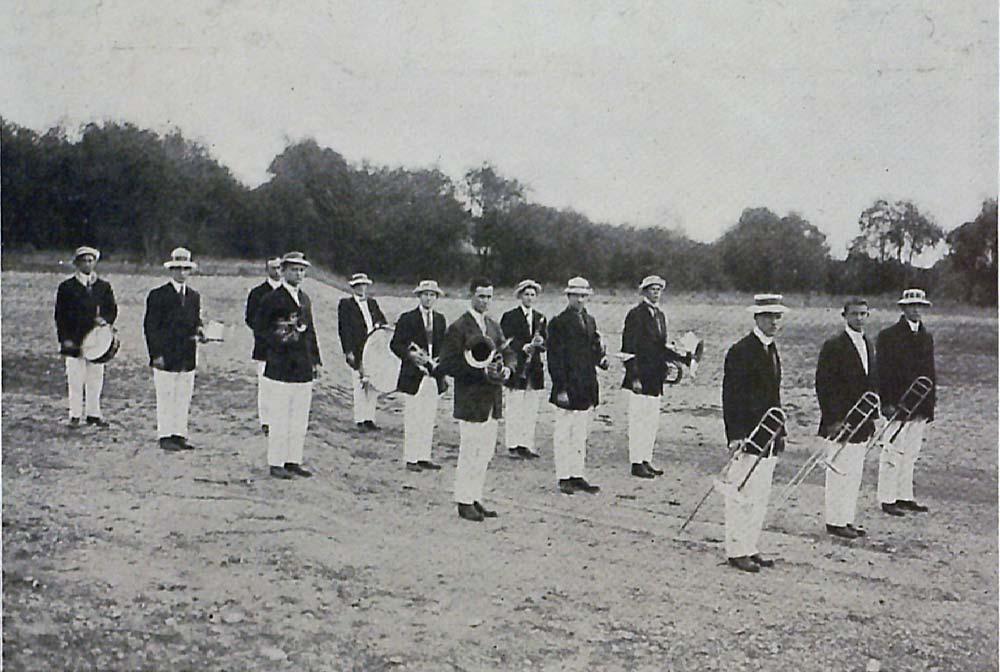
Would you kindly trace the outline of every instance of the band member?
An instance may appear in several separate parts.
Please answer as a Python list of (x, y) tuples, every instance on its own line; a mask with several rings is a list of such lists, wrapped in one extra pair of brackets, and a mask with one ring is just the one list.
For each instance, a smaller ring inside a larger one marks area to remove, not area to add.
[(777, 455), (784, 449), (784, 429), (771, 445), (767, 453), (758, 461), (759, 452), (745, 441), (770, 408), (780, 408), (781, 363), (774, 340), (786, 309), (779, 294), (757, 294), (748, 310), (753, 314), (755, 328), (730, 348), (725, 358), (722, 397), (725, 430), (729, 449), (734, 455), (726, 480), (731, 483), (740, 483), (750, 474), (738, 497), (727, 494), (725, 501), (725, 545), (729, 564), (743, 571), (756, 573), (762, 567), (772, 567), (775, 561), (761, 557), (757, 546), (765, 517)]
[(548, 366), (552, 384), (549, 402), (555, 406), (554, 453), (557, 480), (560, 491), (566, 494), (582, 491), (593, 494), (600, 490), (599, 486), (588, 483), (584, 477), (587, 438), (593, 410), (599, 403), (599, 387), (595, 367), (607, 369), (609, 364), (595, 320), (585, 309), (586, 298), (593, 293), (588, 281), (581, 277), (570, 278), (564, 291), (567, 299), (567, 308), (550, 321), (548, 331)]
[[(245, 323), (251, 330), (255, 330), (255, 321), (258, 310), (264, 297), (282, 285), (281, 272), (281, 258), (275, 258), (266, 261), (266, 279), (250, 291), (246, 304)], [(263, 387), (264, 371), (266, 363), (266, 339), (258, 336), (255, 331), (252, 358), (257, 364), (258, 396), (258, 409), (260, 425), (263, 433), (267, 435), (269, 427)]]
[[(898, 303), (903, 313), (898, 322), (880, 332), (876, 341), (879, 390), (883, 413), (887, 418), (893, 415), (896, 404), (916, 378), (924, 375), (936, 385), (933, 338), (922, 322), (922, 308), (932, 306), (921, 289), (907, 289)], [(934, 419), (935, 387), (926, 398), (919, 404), (893, 440), (883, 445), (879, 461), (878, 498), (884, 512), (896, 516), (904, 515), (905, 511), (925, 512), (929, 509), (915, 500), (913, 489), (914, 465), (923, 443), (927, 426)], [(886, 436), (891, 436), (896, 430), (890, 427)]]
[(110, 282), (97, 277), (95, 268), (101, 254), (95, 248), (84, 246), (76, 249), (73, 262), (77, 272), (58, 286), (54, 314), (61, 353), (64, 357), (68, 386), (69, 412), (69, 426), (74, 429), (79, 427), (86, 407), (86, 424), (105, 428), (110, 425), (102, 416), (100, 401), (104, 377), (104, 364), (90, 362), (82, 356), (81, 347), (84, 337), (95, 327), (114, 323), (117, 317), (117, 305)]
[(629, 455), (632, 475), (641, 478), (653, 478), (663, 474), (662, 470), (654, 467), (651, 463), (659, 422), (661, 396), (667, 373), (667, 361), (681, 361), (682, 357), (667, 347), (667, 318), (658, 305), (666, 283), (660, 276), (645, 277), (639, 287), (643, 300), (627, 313), (622, 334), (622, 353), (634, 355), (625, 360), (625, 374), (622, 386), (628, 395), (629, 439)]
[[(482, 502), (486, 471), (495, 451), (497, 436), (497, 420), (502, 417), (502, 384), (510, 377), (515, 355), (505, 343), (501, 326), (487, 315), (493, 296), (492, 282), (484, 278), (476, 278), (470, 284), (470, 308), (448, 327), (441, 355), (441, 371), (454, 378), (454, 417), (459, 421), (460, 443), (455, 479), (454, 495), (460, 518), (476, 522), (497, 516), (497, 512), (485, 508)], [(473, 355), (480, 349), (493, 349), (477, 360)], [(475, 366), (481, 362), (487, 366)]]
[(535, 448), (535, 430), (540, 403), (544, 393), (544, 365), (542, 357), (545, 347), (547, 324), (546, 316), (531, 307), (541, 289), (541, 284), (526, 278), (517, 285), (515, 295), (521, 304), (503, 314), (500, 324), (505, 336), (511, 339), (511, 347), (517, 358), (514, 373), (507, 382), (505, 436), (509, 454), (513, 457), (533, 459), (540, 457)]
[(143, 325), (156, 394), (157, 412), (157, 429), (160, 448), (168, 451), (191, 450), (195, 447), (187, 441), (189, 408), (192, 395), (196, 365), (196, 350), (198, 342), (205, 342), (200, 311), (200, 294), (187, 284), (188, 277), (196, 267), (189, 250), (180, 247), (173, 250), (170, 260), (164, 263), (172, 278), (167, 283), (152, 290), (147, 298)]
[(271, 477), (289, 480), (294, 475), (310, 477), (312, 473), (302, 466), (303, 450), (311, 405), (313, 381), (317, 376), (321, 361), (314, 323), (311, 299), (300, 287), (310, 264), (301, 252), (289, 252), (281, 258), (282, 285), (265, 296), (257, 313), (255, 335), (266, 342), (265, 357), (264, 388), (270, 423), (267, 458)]
[(863, 298), (851, 298), (844, 305), (842, 315), (847, 326), (844, 331), (823, 343), (817, 364), (815, 386), (821, 413), (821, 418), (818, 432), (820, 440), (830, 444), (828, 458), (839, 473), (833, 469), (826, 469), (825, 496), (825, 511), (826, 529), (829, 534), (846, 539), (853, 539), (866, 534), (863, 529), (854, 526), (857, 500), (862, 480), (866, 443), (875, 431), (873, 418), (861, 426), (843, 447), (832, 441), (843, 428), (843, 422), (852, 408), (865, 392), (876, 391), (874, 350), (864, 332), (869, 313), (868, 303)]
[(442, 314), (433, 310), (434, 303), (443, 293), (435, 280), (423, 280), (412, 292), (418, 296), (418, 307), (399, 316), (390, 344), (392, 350), (401, 361), (397, 389), (404, 394), (404, 462), (409, 471), (440, 470), (441, 466), (431, 461), (433, 434), (438, 405), (438, 396), (448, 389), (446, 377), (437, 363), (445, 337), (446, 321)]
[(377, 391), (368, 385), (361, 370), (363, 346), (367, 335), (377, 328), (386, 325), (387, 321), (376, 300), (367, 296), (372, 280), (364, 273), (355, 273), (349, 280), (352, 297), (342, 299), (338, 305), (338, 330), (347, 364), (352, 370), (354, 420), (360, 431), (376, 431), (380, 429), (374, 422), (376, 409)]

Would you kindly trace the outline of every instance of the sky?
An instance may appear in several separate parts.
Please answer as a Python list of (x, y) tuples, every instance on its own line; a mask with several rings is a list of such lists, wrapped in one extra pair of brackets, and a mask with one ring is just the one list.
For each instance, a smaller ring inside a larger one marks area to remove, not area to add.
[(0, 116), (40, 131), (59, 123), (72, 129), (92, 120), (124, 120), (162, 132), (175, 127), (201, 143), (251, 187), (267, 179), (267, 164), (290, 142), (312, 137), (352, 161), (413, 168), (436, 166), (455, 178), (486, 161), (529, 186), (530, 201), (580, 211), (595, 221), (675, 228), (698, 241), (714, 241), (748, 206), (798, 212), (828, 235), (833, 256), (842, 256), (857, 230), (858, 215), (877, 198), (912, 200), (947, 231), (975, 217), (984, 198), (996, 197), (998, 169), (998, 21), (994, 0), (920, 1), (662, 0), (657, 2), (381, 1), (368, 2), (235, 0), (0, 0), (0, 82), (3, 88)]

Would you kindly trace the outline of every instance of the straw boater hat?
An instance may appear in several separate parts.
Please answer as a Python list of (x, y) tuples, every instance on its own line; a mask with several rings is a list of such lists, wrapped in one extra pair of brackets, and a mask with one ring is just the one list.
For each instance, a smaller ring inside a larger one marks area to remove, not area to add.
[(657, 275), (651, 275), (644, 278), (640, 284), (639, 289), (641, 291), (647, 288), (658, 284), (662, 289), (666, 287), (666, 281), (661, 277)]
[(926, 294), (924, 290), (914, 288), (910, 289), (904, 290), (901, 299), (897, 301), (897, 305), (917, 305), (930, 306), (933, 304), (926, 298)]
[(198, 265), (192, 261), (192, 256), (190, 250), (182, 247), (177, 247), (171, 253), (171, 259), (163, 264), (165, 268), (169, 269), (178, 268), (184, 268), (195, 269)]
[(300, 265), (306, 267), (312, 266), (310, 262), (306, 260), (303, 252), (291, 251), (282, 256), (281, 261), (282, 266), (289, 265)]
[(593, 291), (588, 281), (584, 277), (577, 276), (568, 280), (567, 286), (564, 290), (565, 295), (566, 294), (592, 295)]
[(531, 279), (523, 279), (516, 287), (515, 292), (515, 296), (519, 296), (525, 289), (530, 288), (535, 289), (536, 293), (540, 293), (542, 288), (539, 283)]
[(438, 296), (442, 296), (444, 293), (440, 288), (437, 282), (433, 280), (422, 280), (413, 290), (413, 294), (419, 295), (424, 292), (435, 292)]
[(363, 284), (371, 285), (374, 282), (364, 273), (356, 273), (351, 276), (349, 281), (349, 285), (352, 286)]
[(782, 304), (783, 296), (780, 294), (756, 294), (754, 297), (754, 304), (746, 309), (754, 315), (765, 314), (782, 314), (788, 311), (788, 308)]
[(96, 249), (92, 247), (86, 246), (81, 246), (76, 249), (74, 255), (73, 259), (74, 263), (79, 257), (86, 255), (90, 255), (94, 256), (96, 262), (100, 259), (100, 252)]

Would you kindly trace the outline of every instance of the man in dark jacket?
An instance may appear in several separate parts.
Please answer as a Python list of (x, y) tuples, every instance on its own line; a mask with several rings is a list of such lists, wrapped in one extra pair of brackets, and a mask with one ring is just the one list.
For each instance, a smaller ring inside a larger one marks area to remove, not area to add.
[[(459, 421), (460, 443), (454, 494), (459, 516), (464, 519), (478, 522), (487, 517), (496, 517), (497, 513), (484, 507), (482, 503), (485, 475), (495, 450), (497, 435), (497, 420), (502, 417), (502, 384), (509, 378), (514, 358), (499, 324), (486, 314), (494, 296), (492, 283), (483, 277), (470, 282), (470, 308), (448, 327), (441, 355), (441, 372), (454, 378), (454, 417)], [(493, 361), (497, 353), (503, 361)]]
[(412, 292), (417, 295), (419, 303), (417, 307), (400, 315), (395, 327), (389, 347), (401, 361), (397, 389), (404, 394), (404, 462), (409, 471), (440, 470), (441, 466), (431, 461), (434, 428), (438, 405), (438, 396), (446, 390), (448, 385), (445, 375), (437, 363), (445, 337), (446, 325), (444, 315), (433, 310), (433, 305), (442, 292), (435, 280), (423, 280)]
[(500, 324), (505, 336), (511, 339), (511, 347), (517, 358), (513, 376), (507, 381), (505, 435), (509, 454), (513, 457), (533, 459), (540, 457), (535, 448), (535, 430), (540, 403), (544, 393), (544, 364), (542, 356), (547, 332), (547, 321), (544, 315), (532, 307), (536, 297), (541, 290), (541, 285), (533, 280), (525, 279), (516, 286), (515, 295), (521, 304), (503, 314)]
[(786, 309), (779, 294), (757, 294), (748, 310), (754, 315), (755, 328), (729, 349), (725, 358), (722, 397), (724, 424), (729, 449), (734, 456), (725, 480), (735, 488), (747, 478), (742, 490), (725, 496), (725, 545), (729, 564), (743, 571), (755, 573), (762, 567), (771, 567), (775, 561), (761, 557), (757, 546), (765, 517), (777, 456), (784, 448), (784, 429), (763, 455), (746, 441), (769, 409), (780, 408), (781, 363), (774, 340)]
[(866, 392), (876, 392), (874, 349), (863, 331), (869, 315), (868, 303), (863, 298), (852, 298), (845, 302), (842, 314), (846, 324), (845, 330), (824, 342), (817, 363), (815, 387), (821, 413), (821, 418), (818, 432), (820, 440), (828, 444), (828, 458), (835, 469), (826, 469), (825, 494), (825, 516), (827, 533), (841, 538), (852, 539), (865, 535), (865, 530), (854, 526), (857, 499), (861, 486), (866, 443), (875, 431), (874, 416), (859, 427), (846, 444), (833, 441), (842, 429), (850, 411)]
[(73, 262), (77, 272), (58, 286), (55, 307), (55, 319), (60, 352), (65, 358), (69, 403), (69, 426), (74, 429), (79, 427), (86, 406), (86, 424), (107, 428), (109, 423), (102, 416), (100, 401), (104, 378), (104, 364), (91, 362), (82, 356), (81, 347), (84, 337), (96, 327), (115, 323), (117, 316), (117, 305), (111, 284), (96, 276), (95, 268), (101, 254), (95, 248), (84, 246), (76, 249)]
[(593, 410), (599, 403), (599, 386), (595, 368), (607, 369), (609, 365), (604, 347), (594, 319), (585, 309), (586, 300), (593, 292), (588, 281), (580, 276), (569, 280), (564, 292), (567, 298), (567, 308), (550, 321), (548, 331), (548, 365), (552, 386), (549, 402), (554, 405), (555, 421), (553, 445), (558, 489), (566, 495), (581, 491), (593, 494), (600, 490), (599, 486), (588, 483), (584, 476), (587, 438)]
[[(898, 303), (903, 313), (898, 322), (880, 332), (876, 341), (879, 390), (884, 416), (890, 417), (909, 386), (920, 376), (928, 377), (936, 387), (936, 378), (933, 338), (922, 322), (922, 308), (932, 306), (921, 289), (907, 289)], [(884, 444), (880, 456), (878, 486), (878, 497), (884, 512), (899, 517), (906, 512), (925, 512), (929, 509), (915, 500), (913, 489), (913, 476), (914, 466), (924, 440), (927, 425), (934, 420), (935, 391), (933, 387), (929, 394), (916, 408), (908, 420), (901, 421), (902, 427), (894, 439)], [(894, 423), (893, 427), (887, 429), (885, 436), (892, 437), (899, 425)]]
[(311, 300), (300, 286), (310, 265), (301, 252), (288, 252), (281, 259), (282, 286), (268, 294), (263, 300), (257, 314), (255, 335), (266, 343), (266, 362), (264, 376), (266, 403), (271, 421), (268, 437), (267, 457), (271, 477), (289, 480), (294, 475), (308, 477), (313, 474), (302, 466), (303, 451), (311, 404), (313, 381), (317, 376), (321, 361), (314, 323)]
[[(266, 278), (262, 283), (251, 289), (247, 299), (245, 315), (245, 323), (251, 330), (255, 330), (255, 319), (263, 298), (281, 286), (281, 258), (275, 258), (266, 261)], [(266, 340), (255, 335), (252, 358), (257, 364), (258, 394), (258, 411), (262, 432), (266, 435), (269, 430), (269, 425), (263, 389), (264, 370), (266, 362)]]
[(184, 248), (176, 248), (164, 266), (172, 275), (169, 282), (152, 290), (147, 297), (143, 326), (156, 393), (157, 409), (157, 429), (160, 448), (173, 451), (195, 448), (187, 441), (189, 412), (196, 366), (196, 350), (198, 342), (204, 342), (200, 312), (200, 294), (187, 284), (188, 275), (197, 267), (191, 258), (191, 252)]
[(666, 283), (661, 276), (644, 277), (639, 289), (644, 299), (627, 313), (622, 334), (622, 354), (633, 355), (625, 360), (625, 374), (622, 385), (628, 396), (628, 419), (629, 455), (632, 475), (641, 478), (653, 478), (664, 473), (652, 465), (652, 456), (659, 424), (662, 391), (667, 372), (667, 360), (682, 361), (682, 357), (667, 347), (667, 318), (658, 305)]
[(352, 371), (354, 421), (360, 431), (376, 431), (380, 428), (374, 422), (376, 409), (377, 391), (369, 385), (362, 370), (362, 357), (365, 340), (372, 331), (388, 323), (376, 300), (367, 296), (372, 280), (364, 273), (356, 273), (348, 280), (353, 296), (342, 299), (338, 305), (338, 330), (346, 362)]

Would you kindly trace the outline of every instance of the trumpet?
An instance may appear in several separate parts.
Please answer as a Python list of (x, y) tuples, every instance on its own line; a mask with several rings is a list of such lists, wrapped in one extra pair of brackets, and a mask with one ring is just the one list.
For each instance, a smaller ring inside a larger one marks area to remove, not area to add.
[(537, 354), (545, 351), (545, 339), (541, 336), (540, 330), (536, 329), (531, 340), (525, 346), (524, 350), (526, 357), (519, 373), (518, 378), (519, 384), (527, 384), (530, 366), (534, 361)]
[(409, 343), (408, 350), (414, 357), (414, 362), (427, 376), (433, 376), (433, 371), (439, 364), (438, 358), (434, 357), (430, 357), (426, 350), (414, 342)]
[(297, 343), (301, 336), (307, 329), (307, 325), (302, 322), (298, 312), (292, 314), (286, 319), (276, 321), (274, 330), (275, 334), (281, 343)]
[(479, 335), (467, 342), (464, 354), (465, 361), (471, 368), (484, 371), (489, 382), (500, 385), (509, 377), (510, 373), (505, 364), (503, 357), (503, 352), (509, 345), (512, 339), (506, 339), (498, 346), (489, 336)]

